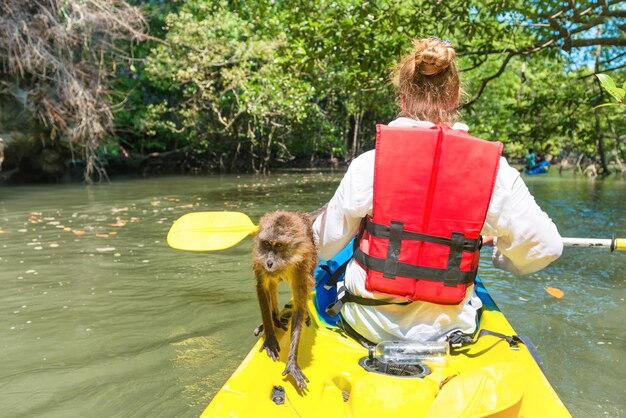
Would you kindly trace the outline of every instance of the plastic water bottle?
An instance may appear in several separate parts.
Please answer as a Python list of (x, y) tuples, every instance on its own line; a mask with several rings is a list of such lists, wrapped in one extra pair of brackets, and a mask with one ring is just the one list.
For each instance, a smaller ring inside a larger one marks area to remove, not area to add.
[(397, 341), (383, 341), (376, 345), (376, 347), (370, 349), (370, 356), (381, 362), (389, 364), (414, 364), (424, 361), (442, 364), (446, 362), (449, 354), (449, 344), (444, 341), (439, 342), (435, 341), (431, 342)]

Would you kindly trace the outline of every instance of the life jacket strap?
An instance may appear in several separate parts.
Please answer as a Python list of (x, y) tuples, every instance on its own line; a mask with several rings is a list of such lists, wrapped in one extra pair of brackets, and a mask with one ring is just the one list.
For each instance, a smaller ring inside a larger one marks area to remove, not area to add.
[[(428, 242), (449, 246), (453, 244), (453, 238), (449, 238), (428, 234), (402, 230), (401, 236), (401, 240), (408, 240)], [(364, 218), (364, 227), (368, 234), (381, 238), (390, 239), (393, 225), (397, 221), (392, 221), (392, 225), (388, 226), (372, 222), (370, 217), (368, 216)], [(475, 239), (467, 238), (463, 236), (461, 244), (463, 251), (473, 252), (479, 250), (481, 245), (481, 238)]]
[[(456, 286), (460, 284), (470, 284), (474, 282), (478, 269), (463, 272), (460, 268), (464, 251), (471, 252), (479, 251), (482, 241), (480, 237), (476, 239), (468, 238), (461, 232), (453, 232), (450, 238), (404, 230), (404, 223), (399, 221), (392, 221), (390, 226), (374, 223), (369, 216), (364, 218), (355, 244), (359, 244), (363, 233), (367, 231), (369, 235), (388, 240), (387, 253), (385, 258), (378, 258), (365, 253), (356, 245), (354, 251), (354, 258), (363, 266), (369, 269), (382, 272), (384, 278), (393, 279), (397, 276), (443, 282), (445, 286)], [(399, 262), (402, 243), (407, 240), (419, 241), (434, 243), (450, 247), (450, 251), (446, 268), (436, 268)]]
[[(397, 262), (396, 270), (397, 276), (407, 277), (417, 279), (443, 282), (449, 286), (454, 286), (458, 284), (469, 284), (473, 283), (477, 274), (477, 269), (466, 271), (461, 270), (451, 264), (446, 268), (439, 268), (423, 266), (417, 266), (412, 264)], [(385, 271), (385, 267), (386, 259), (374, 257), (364, 253), (359, 247), (354, 252), (354, 257), (357, 262), (366, 268), (381, 272)]]

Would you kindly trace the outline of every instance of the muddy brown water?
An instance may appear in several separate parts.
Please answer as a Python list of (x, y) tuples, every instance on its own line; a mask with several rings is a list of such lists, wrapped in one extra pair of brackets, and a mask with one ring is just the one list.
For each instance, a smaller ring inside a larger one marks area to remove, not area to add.
[[(50, 185), (0, 189), (0, 417), (197, 417), (256, 341), (251, 332), (260, 321), (250, 261), (250, 239), (227, 251), (208, 254), (174, 251), (167, 246), (165, 238), (171, 223), (190, 211), (233, 210), (245, 212), (256, 222), (264, 212), (278, 208), (312, 210), (329, 200), (341, 177), (341, 173), (281, 173), (270, 176), (176, 177), (119, 180), (103, 185)], [(626, 349), (626, 255), (586, 249), (568, 249), (556, 263), (541, 272), (519, 278), (492, 268), (486, 253), (481, 261), (481, 275), (491, 294), (518, 332), (529, 336), (538, 347), (549, 379), (574, 417), (626, 417), (626, 393), (624, 389)], [(618, 179), (596, 180), (554, 175), (524, 178), (539, 204), (551, 215), (563, 236), (604, 238), (614, 232), (626, 236), (626, 181)], [(565, 294), (560, 300), (545, 292), (547, 287), (560, 288)]]

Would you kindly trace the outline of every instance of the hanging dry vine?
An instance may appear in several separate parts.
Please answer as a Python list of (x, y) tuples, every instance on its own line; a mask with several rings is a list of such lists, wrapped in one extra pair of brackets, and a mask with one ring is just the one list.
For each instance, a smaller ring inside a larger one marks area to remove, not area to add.
[(107, 174), (98, 159), (96, 150), (103, 139), (113, 128), (113, 117), (107, 84), (117, 61), (125, 55), (120, 46), (122, 41), (145, 39), (145, 24), (141, 11), (122, 0), (3, 0), (0, 4), (0, 79), (8, 92), (14, 86), (26, 91), (26, 106), (48, 129), (52, 141), (67, 137), (71, 147), (81, 150), (86, 164), (84, 180), (90, 183), (96, 174), (100, 179)]

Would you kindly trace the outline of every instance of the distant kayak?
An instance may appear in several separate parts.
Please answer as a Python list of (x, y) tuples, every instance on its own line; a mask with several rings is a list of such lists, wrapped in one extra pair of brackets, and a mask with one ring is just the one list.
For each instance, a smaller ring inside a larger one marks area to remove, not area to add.
[(525, 168), (524, 172), (529, 175), (544, 174), (548, 172), (550, 167), (550, 162), (548, 161), (542, 161), (531, 169)]

